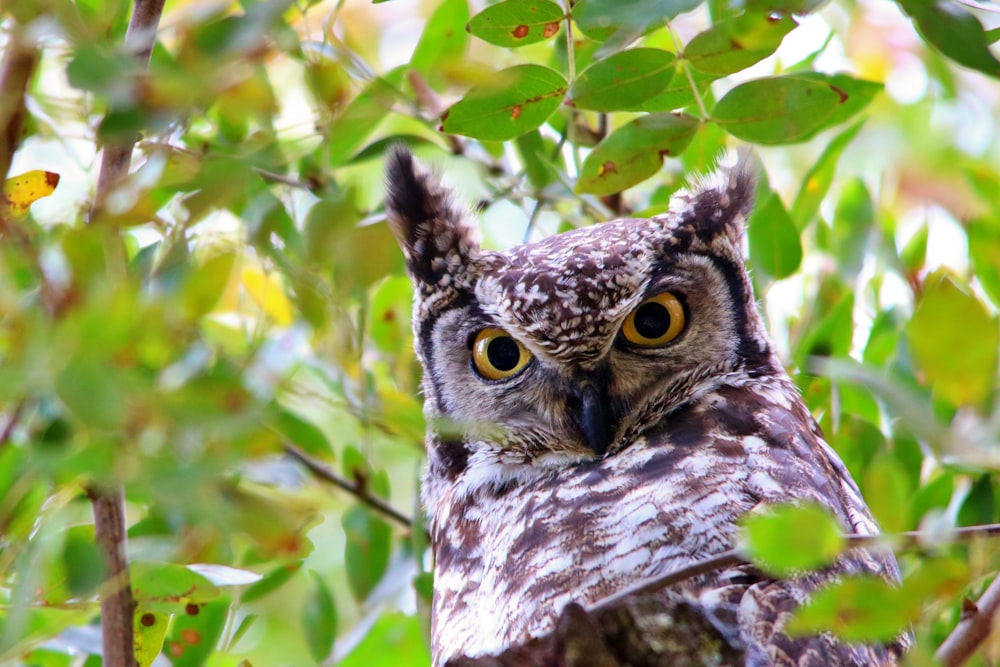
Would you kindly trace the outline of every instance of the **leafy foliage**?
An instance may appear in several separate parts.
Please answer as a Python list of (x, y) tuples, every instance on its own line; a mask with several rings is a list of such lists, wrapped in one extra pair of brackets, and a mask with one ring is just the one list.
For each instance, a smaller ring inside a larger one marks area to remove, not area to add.
[[(999, 438), (1000, 187), (995, 16), (962, 2), (899, 0), (894, 3), (782, 0), (528, 0), (294, 4), (285, 0), (220, 4), (169, 2), (147, 68), (123, 47), (131, 3), (59, 0), (8, 6), (2, 25), (7, 43), (36, 54), (19, 132), (16, 91), (2, 91), (3, 135), (18, 137), (0, 227), (0, 664), (96, 665), (98, 598), (107, 571), (94, 535), (89, 493), (121, 484), (125, 487), (137, 662), (163, 664), (427, 664), (427, 545), (416, 498), (424, 427), (409, 323), (411, 292), (383, 213), (381, 155), (391, 142), (407, 142), (481, 209), (487, 243), (503, 245), (620, 215), (660, 213), (674, 192), (710, 171), (728, 147), (756, 143), (762, 179), (748, 240), (754, 279), (782, 355), (821, 425), (887, 531), (948, 528), (1000, 520), (996, 482)], [(984, 540), (902, 553), (903, 586), (850, 578), (818, 595), (793, 621), (803, 633), (826, 628), (855, 639), (884, 639), (911, 622), (916, 632), (915, 664), (924, 664), (960, 617), (962, 595), (976, 596), (999, 565), (996, 545)], [(783, 573), (820, 565), (842, 546), (826, 516), (801, 508), (747, 520), (751, 551), (762, 565)], [(137, 139), (132, 173), (101, 201), (93, 201), (101, 145)], [(291, 443), (336, 471), (334, 487), (282, 454)], [(373, 510), (373, 499), (398, 507), (407, 523)]]

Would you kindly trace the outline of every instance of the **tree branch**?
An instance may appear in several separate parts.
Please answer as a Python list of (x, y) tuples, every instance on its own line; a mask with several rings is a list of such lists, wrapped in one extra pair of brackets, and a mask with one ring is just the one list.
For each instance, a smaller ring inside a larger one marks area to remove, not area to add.
[[(125, 38), (124, 50), (132, 55), (140, 69), (147, 70), (155, 41), (158, 24), (161, 16), (165, 0), (136, 0)], [(90, 218), (94, 220), (94, 212), (102, 207), (109, 193), (128, 173), (136, 137), (125, 141), (105, 144), (103, 152), (94, 205)]]
[(296, 445), (285, 442), (283, 446), (284, 451), (304, 465), (315, 477), (339, 488), (354, 496), (372, 509), (407, 529), (413, 529), (412, 521), (404, 514), (390, 505), (380, 498), (371, 494), (362, 485), (351, 482), (337, 474), (327, 466), (309, 455)]
[(1000, 576), (997, 576), (976, 603), (970, 603), (959, 623), (937, 650), (934, 657), (945, 667), (958, 667), (966, 662), (990, 635), (996, 623), (1000, 609)]
[(133, 617), (135, 606), (130, 585), (127, 557), (123, 490), (120, 485), (115, 491), (88, 489), (88, 494), (93, 506), (96, 542), (105, 558), (107, 573), (101, 597), (101, 616), (103, 657), (102, 664), (108, 667), (135, 667)]
[(38, 61), (38, 53), (35, 45), (24, 37), (22, 27), (15, 23), (6, 46), (0, 76), (0, 178), (5, 179), (8, 174), (14, 153), (21, 142), (22, 125), (25, 112), (25, 98), (28, 85)]

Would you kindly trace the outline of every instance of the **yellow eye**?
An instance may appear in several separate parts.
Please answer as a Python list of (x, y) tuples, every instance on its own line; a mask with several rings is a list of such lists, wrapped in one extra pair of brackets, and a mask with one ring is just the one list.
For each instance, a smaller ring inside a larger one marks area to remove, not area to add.
[(676, 296), (669, 292), (663, 292), (643, 302), (629, 314), (624, 323), (621, 332), (627, 342), (642, 346), (656, 346), (666, 344), (677, 338), (684, 328), (686, 319), (683, 306)]
[(473, 344), (472, 358), (475, 369), (481, 376), (488, 380), (501, 380), (509, 378), (515, 375), (523, 369), (531, 359), (531, 355), (524, 346), (500, 328), (486, 328), (477, 334)]

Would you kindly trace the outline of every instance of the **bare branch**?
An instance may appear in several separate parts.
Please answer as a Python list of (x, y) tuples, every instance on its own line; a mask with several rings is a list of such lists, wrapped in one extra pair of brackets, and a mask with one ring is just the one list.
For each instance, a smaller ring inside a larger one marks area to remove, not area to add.
[(935, 653), (935, 658), (945, 667), (958, 667), (966, 662), (989, 636), (995, 626), (1000, 610), (1000, 576), (997, 576), (976, 603), (971, 604), (963, 614), (963, 618)]
[(25, 97), (28, 85), (38, 61), (38, 52), (36, 46), (25, 38), (21, 26), (14, 24), (9, 40), (6, 46), (0, 76), (0, 177), (5, 179), (8, 174), (14, 153), (21, 141), (22, 127), (25, 110)]
[[(156, 37), (156, 33), (165, 0), (136, 0), (125, 39), (125, 51), (132, 54), (141, 69), (147, 69)], [(103, 206), (107, 196), (129, 171), (132, 153), (136, 138), (104, 146), (93, 212)]]
[(107, 573), (101, 597), (101, 615), (103, 654), (103, 665), (110, 667), (135, 667), (133, 617), (135, 606), (130, 585), (127, 560), (123, 489), (119, 486), (115, 491), (89, 489), (88, 493), (93, 506), (96, 542), (105, 558)]
[(370, 494), (364, 486), (347, 480), (336, 473), (323, 463), (315, 459), (294, 444), (284, 443), (283, 448), (286, 453), (300, 462), (317, 478), (341, 489), (354, 496), (374, 510), (405, 528), (413, 529), (412, 521), (404, 514), (376, 496)]

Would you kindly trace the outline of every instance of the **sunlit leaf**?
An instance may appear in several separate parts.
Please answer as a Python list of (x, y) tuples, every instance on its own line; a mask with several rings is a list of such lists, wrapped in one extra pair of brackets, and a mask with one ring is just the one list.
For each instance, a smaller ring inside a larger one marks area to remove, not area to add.
[(548, 0), (505, 0), (487, 8), (472, 18), (467, 27), (470, 33), (486, 41), (499, 46), (516, 47), (538, 42), (554, 37), (559, 31), (565, 11), (557, 4)]
[(465, 28), (469, 20), (468, 0), (445, 0), (436, 7), (425, 25), (419, 41), (410, 60), (410, 66), (418, 70), (425, 76), (433, 76), (462, 57), (466, 50), (468, 41), (468, 34)]
[(807, 603), (795, 611), (793, 617), (786, 627), (788, 632), (794, 636), (813, 634), (829, 630), (846, 641), (889, 641), (904, 630), (912, 616), (897, 589), (884, 580), (872, 577), (850, 577), (835, 583), (815, 593)]
[(776, 18), (771, 14), (749, 12), (714, 24), (708, 29), (693, 37), (684, 48), (684, 55), (695, 69), (708, 74), (723, 76), (745, 69), (775, 52), (787, 33), (798, 25), (790, 16)]
[(289, 326), (293, 321), (292, 309), (279, 279), (272, 274), (267, 274), (257, 269), (250, 267), (244, 267), (241, 276), (243, 285), (256, 304), (280, 326)]
[(149, 667), (160, 653), (163, 646), (170, 617), (170, 613), (154, 612), (142, 607), (138, 607), (134, 615), (134, 630), (135, 656), (138, 667)]
[(449, 133), (466, 135), (481, 139), (499, 141), (510, 139), (541, 126), (561, 103), (567, 88), (566, 80), (556, 71), (537, 65), (520, 65), (495, 73), (489, 82), (476, 86), (446, 112), (443, 118), (442, 130)]
[(975, 296), (959, 286), (950, 276), (940, 273), (928, 279), (913, 316), (906, 328), (907, 339), (916, 362), (926, 380), (938, 395), (955, 405), (978, 405), (990, 395), (996, 376), (1000, 343), (1000, 332), (996, 319)]
[(984, 290), (995, 306), (1000, 307), (1000, 218), (970, 220), (966, 227), (970, 257), (977, 277)]
[(576, 186), (577, 191), (596, 194), (608, 194), (619, 192), (648, 178), (661, 169), (664, 157), (680, 155), (691, 140), (699, 124), (696, 118), (680, 114), (650, 114), (634, 120), (617, 130), (600, 142), (584, 161)]
[(53, 172), (38, 170), (33, 170), (7, 179), (5, 187), (5, 213), (18, 217), (25, 215), (32, 204), (39, 199), (50, 195), (55, 191), (60, 179), (60, 175)]
[(153, 612), (172, 613), (182, 613), (191, 605), (200, 605), (216, 599), (220, 593), (217, 587), (206, 578), (182, 565), (147, 561), (133, 561), (130, 566), (133, 594), (139, 607)]
[(776, 507), (763, 512), (751, 514), (743, 521), (742, 538), (746, 553), (758, 567), (780, 576), (788, 576), (800, 571), (817, 568), (830, 563), (842, 550), (844, 543), (841, 526), (826, 509), (807, 504)]

